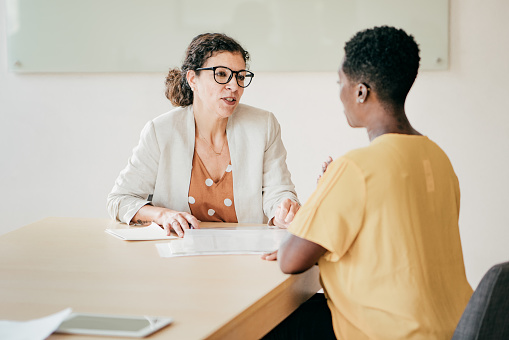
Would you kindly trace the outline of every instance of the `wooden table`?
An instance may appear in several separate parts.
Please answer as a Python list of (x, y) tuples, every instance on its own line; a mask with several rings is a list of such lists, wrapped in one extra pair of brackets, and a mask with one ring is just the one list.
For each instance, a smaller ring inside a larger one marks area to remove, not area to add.
[[(117, 228), (126, 226), (107, 219), (75, 218), (63, 218), (51, 217), (0, 236), (0, 319), (25, 320), (42, 317), (70, 307), (76, 312), (111, 314), (163, 316), (174, 317), (174, 323), (151, 336), (150, 339), (259, 339), (311, 296), (320, 289), (317, 266), (299, 275), (282, 274), (276, 262), (262, 261), (258, 255), (199, 256), (195, 257), (161, 258), (154, 244), (167, 241), (123, 241), (103, 232), (107, 228)], [(101, 339), (102, 337), (72, 336), (53, 333), (50, 339), (72, 338), (81, 339)]]

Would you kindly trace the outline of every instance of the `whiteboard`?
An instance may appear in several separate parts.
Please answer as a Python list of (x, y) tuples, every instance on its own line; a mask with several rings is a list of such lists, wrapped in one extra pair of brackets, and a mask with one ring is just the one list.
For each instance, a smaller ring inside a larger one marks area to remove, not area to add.
[(414, 36), (421, 49), (421, 70), (443, 70), (448, 68), (449, 0), (250, 0), (6, 0), (7, 18), (7, 55), (9, 70), (16, 72), (166, 72), (169, 68), (180, 67), (187, 47), (193, 37), (204, 32), (222, 32), (238, 40), (251, 56), (250, 69), (254, 71), (288, 72), (311, 71), (336, 71), (343, 55), (344, 44), (359, 30), (375, 26), (388, 25), (402, 28)]

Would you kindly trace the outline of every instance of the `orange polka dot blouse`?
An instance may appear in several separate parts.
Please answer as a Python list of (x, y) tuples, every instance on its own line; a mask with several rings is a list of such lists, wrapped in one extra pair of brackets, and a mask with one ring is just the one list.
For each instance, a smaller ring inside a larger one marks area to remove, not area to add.
[(202, 161), (195, 150), (192, 163), (192, 167), (188, 201), (191, 212), (198, 220), (205, 222), (220, 222), (237, 223), (237, 216), (235, 210), (233, 192), (233, 185), (232, 164), (228, 165), (220, 179), (216, 182), (213, 181)]

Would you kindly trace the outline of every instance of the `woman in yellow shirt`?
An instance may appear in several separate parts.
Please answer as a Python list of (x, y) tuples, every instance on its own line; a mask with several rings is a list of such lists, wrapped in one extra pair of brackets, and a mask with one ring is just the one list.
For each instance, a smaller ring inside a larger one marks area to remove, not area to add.
[[(318, 263), (326, 300), (312, 299), (313, 313), (306, 312), (310, 304), (306, 303), (267, 336), (272, 337), (310, 338), (332, 326), (337, 339), (450, 339), (472, 292), (466, 279), (458, 225), (460, 201), (459, 183), (448, 157), (435, 143), (415, 130), (408, 121), (404, 108), (406, 97), (417, 75), (420, 60), (418, 47), (412, 36), (399, 29), (383, 26), (358, 32), (345, 46), (345, 56), (339, 71), (340, 98), (344, 106), (344, 112), (350, 126), (366, 128), (371, 145), (350, 152), (330, 164), (319, 181), (317, 189), (298, 213), (288, 229), (291, 234), (277, 253), (267, 256), (268, 261), (277, 258), (284, 273), (300, 273)], [(328, 304), (332, 320), (323, 311)], [(321, 320), (316, 320), (317, 310), (321, 310)]]

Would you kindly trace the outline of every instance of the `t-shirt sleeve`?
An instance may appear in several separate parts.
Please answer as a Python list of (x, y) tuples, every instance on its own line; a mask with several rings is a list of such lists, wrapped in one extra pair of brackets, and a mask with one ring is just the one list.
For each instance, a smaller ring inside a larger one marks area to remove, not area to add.
[(328, 261), (338, 261), (348, 250), (358, 235), (363, 223), (366, 201), (366, 191), (365, 180), (362, 172), (356, 164), (343, 157), (338, 159), (330, 164), (318, 184), (317, 188), (308, 200), (300, 209), (288, 229), (292, 234), (320, 245), (329, 251), (324, 255)]

